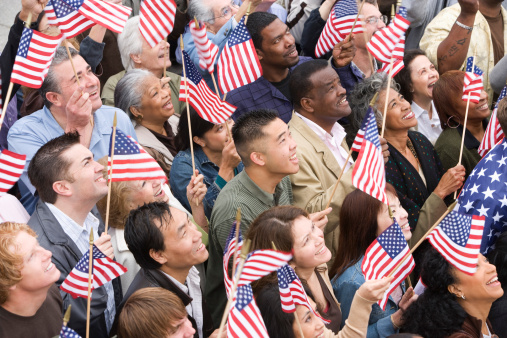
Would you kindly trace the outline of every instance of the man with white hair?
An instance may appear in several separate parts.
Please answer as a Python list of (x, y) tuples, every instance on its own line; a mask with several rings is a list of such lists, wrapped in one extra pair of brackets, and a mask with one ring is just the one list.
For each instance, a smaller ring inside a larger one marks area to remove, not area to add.
[(114, 91), (119, 80), (124, 76), (126, 72), (132, 69), (145, 69), (149, 71), (159, 78), (166, 77), (170, 79), (169, 84), (171, 91), (171, 101), (175, 110), (175, 113), (179, 116), (185, 105), (180, 103), (179, 98), (179, 93), (181, 78), (179, 75), (167, 71), (164, 76), (164, 66), (167, 68), (171, 66), (169, 54), (169, 44), (163, 40), (152, 49), (142, 36), (139, 30), (139, 25), (140, 17), (136, 16), (129, 19), (124, 28), (122, 33), (118, 35), (118, 45), (124, 70), (110, 77), (104, 86), (101, 97), (104, 104), (114, 106)]

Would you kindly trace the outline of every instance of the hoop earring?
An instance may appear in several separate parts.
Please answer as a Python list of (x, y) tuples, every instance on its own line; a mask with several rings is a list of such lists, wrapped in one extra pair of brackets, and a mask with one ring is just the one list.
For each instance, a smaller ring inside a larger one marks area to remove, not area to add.
[(453, 115), (449, 117), (446, 124), (449, 128), (455, 129), (459, 127), (461, 125), (461, 121), (459, 117), (458, 118), (457, 116), (458, 122), (454, 122), (457, 123), (457, 125), (453, 126), (450, 125), (450, 123), (451, 119), (456, 118), (456, 116)]

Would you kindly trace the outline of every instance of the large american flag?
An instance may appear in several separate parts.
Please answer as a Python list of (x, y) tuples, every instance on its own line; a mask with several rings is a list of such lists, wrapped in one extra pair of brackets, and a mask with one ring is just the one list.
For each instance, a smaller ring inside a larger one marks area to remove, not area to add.
[[(362, 142), (360, 148), (358, 157), (353, 169), (352, 176), (352, 181), (354, 186), (384, 203), (388, 205), (388, 200), (385, 191), (386, 182), (385, 175), (385, 170), (383, 157), (375, 114), (371, 106), (369, 107), (364, 119), (359, 133), (363, 134)], [(359, 146), (355, 139), (353, 149), (357, 150)]]
[(478, 151), (481, 156), (485, 156), (490, 149), (504, 138), (504, 134), (497, 117), (498, 103), (505, 97), (507, 93), (507, 86), (504, 86), (496, 103), (493, 111), (488, 125), (485, 131), (484, 136), (478, 149)]
[(427, 237), (429, 241), (446, 259), (450, 263), (455, 267), (465, 273), (472, 275), (476, 272), (480, 250), (480, 246), (484, 229), (485, 217), (475, 215), (471, 216), (452, 211), (441, 222)]
[[(380, 279), (389, 275), (394, 277), (389, 288), (385, 293), (383, 298), (378, 303), (380, 307), (384, 310), (389, 296), (412, 271), (415, 266), (413, 258), (411, 254), (405, 238), (398, 223), (394, 220), (393, 224), (378, 236), (370, 245), (366, 251), (361, 268), (366, 280), (373, 280)], [(395, 271), (395, 269), (402, 260), (403, 262)]]
[(48, 20), (48, 24), (58, 26), (60, 30), (66, 38), (71, 38), (94, 26), (96, 23), (85, 17), (72, 7), (67, 4), (62, 0), (49, 0), (47, 5), (44, 10)]
[(220, 89), (224, 93), (253, 82), (262, 76), (262, 69), (254, 46), (250, 35), (244, 23), (246, 17), (243, 17), (233, 31), (228, 39), (225, 47), (219, 57), (218, 64), (218, 78)]
[(206, 27), (203, 25), (200, 27), (196, 26), (195, 19), (189, 23), (189, 28), (191, 33), (198, 53), (199, 59), (199, 65), (201, 69), (206, 70), (211, 74), (214, 70), (214, 65), (219, 51), (218, 47), (208, 39)]
[[(241, 252), (243, 244), (243, 239), (241, 234), (241, 230), (239, 230), (238, 239), (238, 244), (236, 241), (236, 229), (237, 221), (235, 221), (231, 227), (231, 231), (227, 239), (224, 253), (223, 262), (224, 282), (226, 290), (227, 296), (228, 297), (232, 288), (234, 280), (234, 276), (229, 277), (229, 262), (234, 255), (236, 251)], [(239, 259), (239, 254), (236, 262), (232, 262), (233, 266), (237, 266)]]
[(32, 88), (40, 88), (46, 76), (55, 52), (58, 46), (63, 38), (62, 34), (55, 36), (49, 36), (25, 27), (23, 30), (11, 76), (11, 82), (26, 86)]
[(462, 99), (467, 102), (469, 95), (470, 97), (470, 102), (478, 103), (480, 100), (480, 96), (483, 89), (483, 76), (482, 78), (483, 71), (478, 67), (474, 63), (474, 57), (468, 57), (467, 59), (464, 82), (463, 94)]
[(21, 155), (5, 149), (0, 152), (0, 196), (5, 195), (9, 190), (19, 179), (19, 178), (23, 172), (26, 160), (26, 155)]
[(391, 57), (397, 57), (397, 55), (392, 55), (397, 44), (404, 35), (410, 24), (410, 23), (407, 19), (407, 11), (405, 7), (400, 7), (398, 12), (390, 24), (386, 27), (374, 34), (370, 41), (366, 45), (369, 52), (379, 61), (385, 63), (390, 63)]
[(69, 327), (64, 325), (61, 330), (59, 336), (59, 338), (80, 338), (82, 337)]
[[(315, 54), (318, 58), (322, 56), (333, 49), (336, 44), (344, 40), (350, 32), (358, 14), (358, 10), (356, 0), (340, 0), (335, 3), (324, 28), (317, 42), (315, 50)], [(358, 17), (353, 33), (362, 33), (364, 30), (363, 24)]]
[[(116, 129), (116, 134), (114, 147), (113, 168), (112, 177), (108, 178), (112, 181), (150, 180), (160, 179), (161, 180), (167, 181), (167, 177), (164, 172), (154, 158), (149, 155), (132, 137), (125, 135), (120, 129)], [(109, 153), (108, 162), (108, 173), (110, 172), (111, 164), (111, 153)], [(111, 144), (113, 135), (111, 134), (110, 144)]]
[(174, 0), (145, 0), (141, 2), (139, 28), (142, 35), (147, 42), (153, 49), (159, 42), (163, 40), (172, 32), (174, 26), (176, 7)]
[(278, 269), (292, 259), (292, 254), (275, 250), (265, 249), (263, 250), (257, 250), (249, 253), (246, 259), (240, 278), (238, 286), (248, 284), (261, 278)]
[(116, 33), (121, 33), (131, 13), (132, 9), (128, 7), (99, 0), (63, 0), (67, 5), (73, 8), (90, 20), (98, 24), (103, 26)]
[[(201, 117), (207, 121), (217, 124), (223, 123), (229, 119), (236, 109), (236, 107), (225, 101), (223, 101), (209, 88), (187, 53), (186, 51), (182, 51), (186, 77), (187, 81), (185, 81), (185, 77), (182, 77), (180, 86), (179, 101), (188, 101)], [(188, 87), (188, 99), (186, 93), (186, 84)]]
[(305, 307), (312, 311), (314, 315), (321, 319), (324, 323), (329, 324), (330, 322), (321, 317), (310, 304), (307, 295), (301, 282), (293, 269), (287, 264), (277, 270), (278, 284), (280, 293), (282, 310), (288, 313), (292, 313), (296, 311), (296, 305), (300, 305)]
[[(128, 270), (125, 267), (106, 256), (93, 244), (92, 259), (92, 291), (115, 278), (123, 274)], [(70, 294), (74, 298), (80, 297), (84, 298), (88, 298), (88, 285), (89, 265), (90, 253), (88, 249), (87, 251), (79, 261), (60, 286), (61, 290)]]
[(253, 296), (251, 284), (247, 284), (238, 287), (234, 296), (231, 309), (228, 316), (227, 327), (227, 337), (236, 338), (258, 338), (269, 337), (262, 316)]

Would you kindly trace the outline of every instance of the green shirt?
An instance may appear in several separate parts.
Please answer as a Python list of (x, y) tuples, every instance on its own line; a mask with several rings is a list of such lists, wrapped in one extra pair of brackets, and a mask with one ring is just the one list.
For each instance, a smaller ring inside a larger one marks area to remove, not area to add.
[(251, 180), (244, 169), (229, 182), (221, 191), (216, 200), (211, 216), (209, 235), (209, 256), (207, 270), (207, 278), (205, 294), (207, 305), (211, 313), (214, 324), (218, 327), (227, 302), (224, 283), (223, 268), (223, 254), (226, 241), (230, 233), (232, 224), (235, 220), (238, 207), (241, 208), (241, 234), (245, 235), (250, 225), (258, 215), (272, 207), (280, 205), (291, 205), (293, 201), (291, 185), (289, 177), (283, 178), (276, 188), (274, 194), (270, 194), (264, 191)]

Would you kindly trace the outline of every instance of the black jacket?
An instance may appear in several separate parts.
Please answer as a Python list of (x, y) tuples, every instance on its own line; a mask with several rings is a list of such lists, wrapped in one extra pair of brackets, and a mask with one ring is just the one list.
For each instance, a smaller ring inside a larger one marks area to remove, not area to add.
[[(117, 334), (118, 319), (125, 303), (133, 293), (140, 289), (151, 287), (161, 287), (172, 292), (181, 299), (182, 302), (185, 307), (193, 300), (159, 270), (154, 270), (141, 268), (129, 287), (117, 311), (116, 316), (110, 335), (111, 337)], [(202, 299), (203, 327), (203, 336), (208, 337), (213, 333), (214, 329), (210, 313), (208, 311), (204, 296), (203, 294)], [(190, 315), (188, 318), (192, 324), (193, 327), (196, 331), (194, 335), (195, 338), (199, 338), (197, 326), (195, 321)]]

